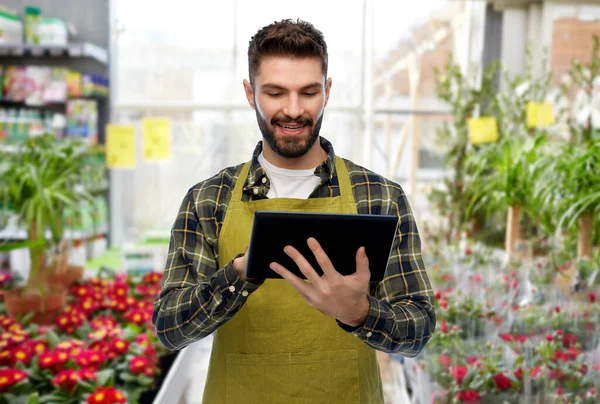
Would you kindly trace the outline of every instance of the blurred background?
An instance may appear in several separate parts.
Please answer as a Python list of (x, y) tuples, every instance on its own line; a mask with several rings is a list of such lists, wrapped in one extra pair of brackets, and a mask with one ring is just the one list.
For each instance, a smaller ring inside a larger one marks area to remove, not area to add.
[[(182, 199), (189, 188), (226, 167), (248, 160), (261, 135), (241, 85), (248, 74), (247, 45), (257, 29), (283, 18), (306, 19), (323, 32), (329, 48), (329, 76), (334, 80), (321, 134), (333, 143), (336, 153), (401, 184), (412, 205), (423, 240), (425, 263), (437, 293), (438, 334), (418, 359), (379, 355), (388, 403), (477, 402), (599, 403), (599, 306), (595, 298), (600, 282), (600, 97), (600, 55), (596, 36), (600, 35), (600, 0), (366, 0), (285, 2), (272, 0), (202, 2), (190, 0), (27, 0), (0, 0), (0, 62), (2, 81), (0, 108), (0, 249), (1, 283), (6, 293), (41, 276), (60, 261), (85, 272), (69, 285), (88, 285), (95, 276), (106, 276), (117, 290), (114, 274), (130, 274), (128, 290), (146, 303), (141, 324), (148, 325), (151, 302), (164, 267), (170, 231)], [(187, 348), (185, 357), (159, 352), (164, 362), (162, 375), (123, 389), (130, 401), (146, 392), (139, 402), (200, 403), (211, 340)], [(83, 400), (110, 382), (106, 380), (76, 391)], [(64, 303), (49, 322), (70, 336), (57, 319)], [(579, 337), (579, 346), (563, 341), (563, 333)], [(466, 363), (475, 347), (493, 344)], [(2, 346), (6, 367), (11, 363), (8, 342)], [(134, 314), (122, 309), (125, 329)], [(514, 346), (525, 334), (531, 345)], [(121, 369), (107, 361), (103, 369)], [(86, 322), (94, 311), (84, 311)], [(542, 341), (544, 352), (534, 350)]]

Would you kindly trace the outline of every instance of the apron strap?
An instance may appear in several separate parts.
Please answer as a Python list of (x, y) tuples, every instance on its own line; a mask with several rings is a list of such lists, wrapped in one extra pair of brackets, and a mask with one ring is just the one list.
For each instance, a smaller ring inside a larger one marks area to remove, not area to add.
[(336, 162), (335, 162), (340, 192), (340, 196), (344, 196), (349, 197), (353, 199), (352, 187), (351, 186), (349, 174), (345, 163), (340, 157), (336, 156)]
[(251, 161), (247, 161), (243, 166), (239, 174), (232, 194), (231, 201), (235, 201), (237, 202), (242, 200), (242, 193), (244, 186), (246, 180), (248, 175), (251, 164)]

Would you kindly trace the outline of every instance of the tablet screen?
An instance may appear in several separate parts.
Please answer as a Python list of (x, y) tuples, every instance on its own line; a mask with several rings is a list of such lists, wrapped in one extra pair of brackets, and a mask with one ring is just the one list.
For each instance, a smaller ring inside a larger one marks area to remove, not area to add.
[(288, 245), (295, 247), (307, 260), (320, 276), (322, 271), (307, 243), (308, 238), (313, 237), (318, 241), (332, 262), (336, 270), (343, 275), (353, 274), (356, 270), (356, 251), (364, 245), (368, 258), (372, 281), (381, 281), (384, 277), (398, 225), (398, 217), (384, 215), (339, 214), (325, 213), (259, 211), (255, 213), (248, 253), (248, 260), (246, 274), (248, 278), (282, 278), (269, 268), (270, 262), (277, 262), (299, 277), (305, 279), (294, 261), (282, 251)]

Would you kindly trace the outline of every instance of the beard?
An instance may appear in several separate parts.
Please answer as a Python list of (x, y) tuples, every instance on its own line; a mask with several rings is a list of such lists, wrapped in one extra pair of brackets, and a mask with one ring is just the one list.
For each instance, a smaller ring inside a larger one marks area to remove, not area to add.
[[(311, 118), (303, 119), (279, 119), (275, 117), (271, 120), (270, 127), (259, 113), (258, 108), (255, 110), (259, 128), (265, 141), (274, 152), (285, 158), (297, 158), (303, 156), (312, 148), (319, 136), (323, 118), (323, 113), (315, 124)], [(279, 138), (275, 133), (275, 126), (278, 124), (284, 124), (292, 122), (308, 126), (309, 131), (307, 135), (285, 137)]]

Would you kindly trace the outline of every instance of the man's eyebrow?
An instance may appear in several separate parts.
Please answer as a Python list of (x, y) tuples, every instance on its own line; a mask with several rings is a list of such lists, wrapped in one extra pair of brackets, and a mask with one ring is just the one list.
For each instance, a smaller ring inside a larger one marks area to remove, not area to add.
[[(261, 86), (261, 87), (265, 88), (283, 90), (287, 90), (286, 88), (280, 85), (272, 83), (266, 83)], [(322, 83), (316, 82), (314, 82), (302, 87), (301, 90), (305, 90), (316, 87), (322, 87)]]

